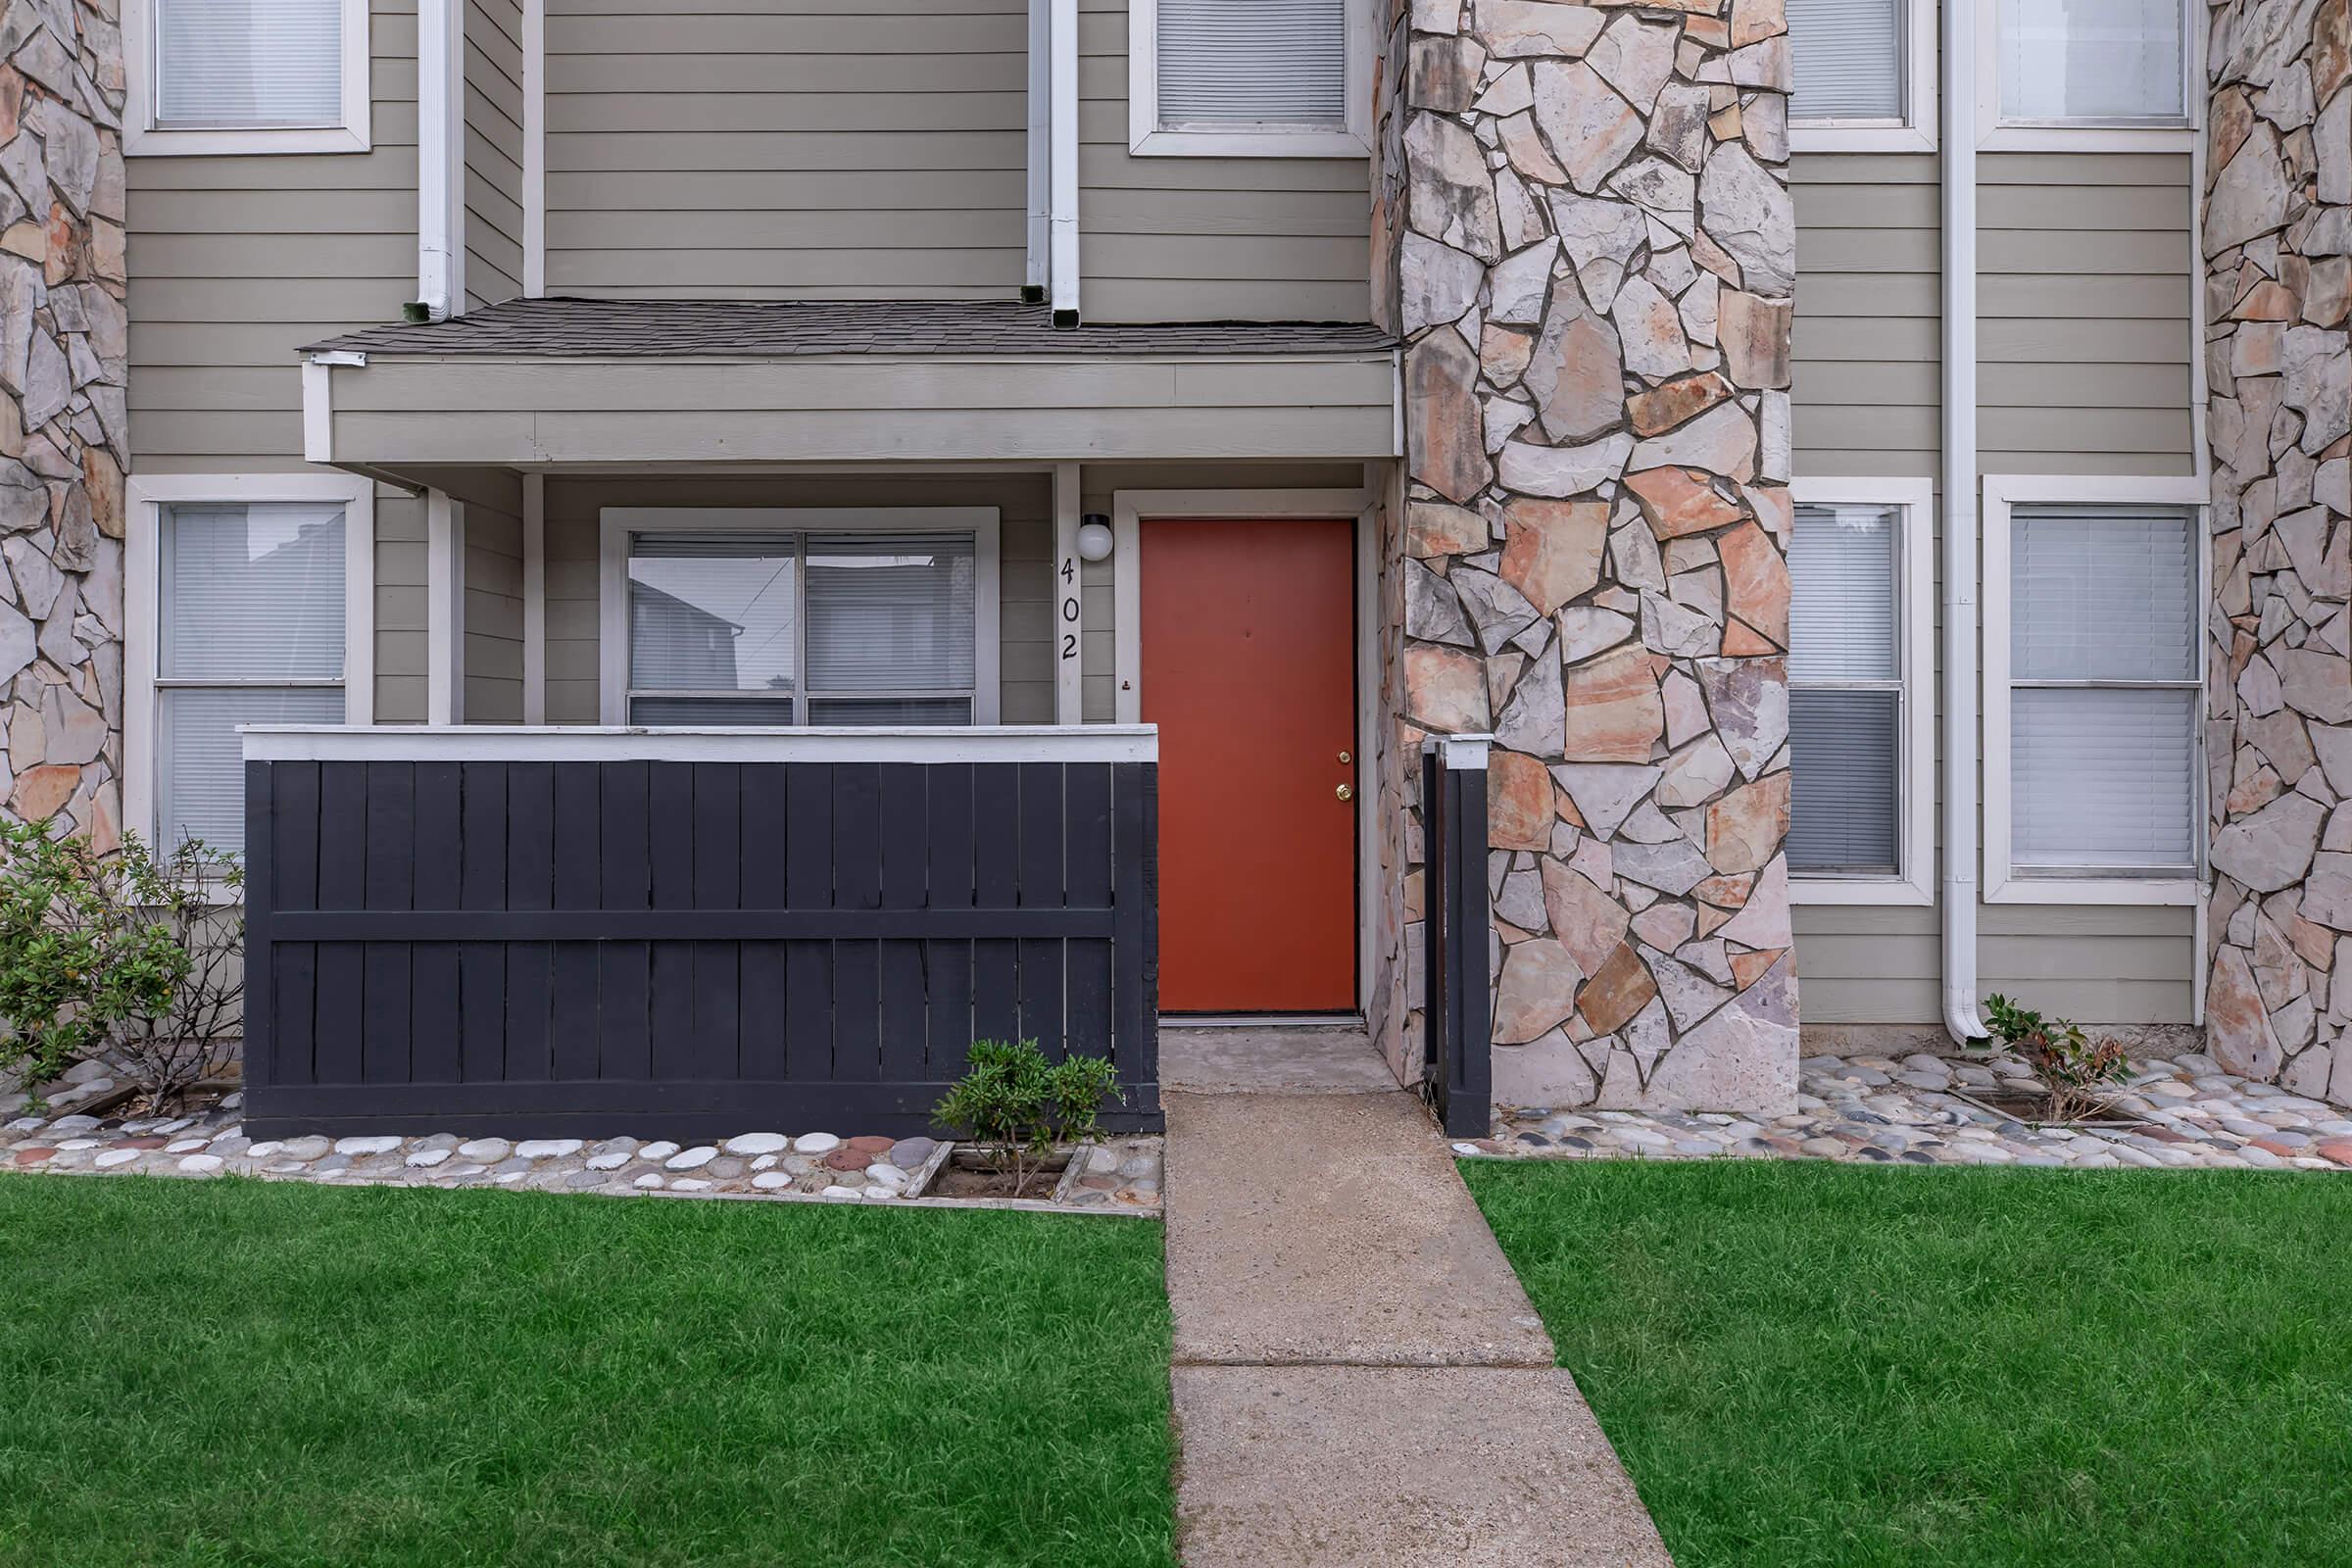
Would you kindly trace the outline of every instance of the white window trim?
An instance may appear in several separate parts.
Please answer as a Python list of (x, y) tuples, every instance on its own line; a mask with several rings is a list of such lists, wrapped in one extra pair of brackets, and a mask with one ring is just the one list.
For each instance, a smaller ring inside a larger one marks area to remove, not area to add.
[(1156, 0), (1131, 0), (1128, 8), (1129, 147), (1133, 156), (1270, 158), (1362, 158), (1370, 156), (1374, 40), (1371, 12), (1365, 0), (1348, 0), (1345, 36), (1347, 123), (1343, 129), (1267, 126), (1261, 128), (1202, 130), (1162, 128), (1157, 111)]
[(158, 127), (155, 121), (156, 92), (153, 13), (155, 0), (125, 0), (122, 17), (127, 92), (123, 122), (123, 150), (126, 156), (213, 156), (363, 153), (371, 150), (369, 8), (367, 0), (342, 0), (341, 122), (332, 126), (179, 129)]
[[(2192, 544), (2201, 548), (2208, 485), (2193, 477), (1986, 475), (1982, 478), (1983, 574), (1983, 714), (1984, 903), (1996, 904), (2198, 906), (2201, 876), (2043, 877), (2018, 874), (2012, 862), (2013, 828), (2011, 706), (2011, 516), (2017, 504), (2096, 503), (2185, 507), (2199, 519)], [(2209, 564), (2207, 553), (2198, 547), (2194, 663), (2202, 678)], [(2189, 768), (2190, 818), (2200, 828), (2204, 820), (2202, 723), (2195, 726)], [(2194, 848), (2200, 868), (2204, 858), (2201, 843)]]
[(1935, 485), (1927, 478), (1798, 478), (1791, 482), (1791, 500), (1800, 505), (1869, 505), (1900, 509), (1896, 582), (1902, 723), (1897, 761), (1898, 780), (1897, 871), (1889, 876), (1807, 876), (1792, 872), (1788, 881), (1790, 902), (1802, 905), (1931, 906), (1936, 903), (1936, 693)]
[(2203, 112), (2202, 60), (2203, 6), (2180, 0), (2182, 30), (2182, 115), (2178, 122), (2079, 121), (2019, 122), (2003, 121), (2000, 111), (1998, 0), (1978, 0), (1976, 122), (1979, 148), (1989, 151), (2137, 152), (2189, 152), (2194, 147)]
[(373, 720), (374, 565), (373, 483), (343, 473), (298, 472), (268, 474), (133, 474), (126, 485), (123, 824), (153, 847), (157, 844), (156, 719), (160, 646), (160, 540), (162, 509), (167, 505), (192, 503), (334, 502), (345, 506), (345, 649), (343, 678), (346, 726), (366, 726)]
[(1894, 119), (1789, 120), (1789, 145), (1792, 152), (1900, 153), (1936, 151), (1938, 144), (1938, 21), (1936, 0), (1909, 0), (1903, 12), (1903, 51), (1904, 115)]
[(602, 725), (627, 726), (628, 631), (627, 552), (630, 534), (668, 531), (766, 530), (804, 532), (969, 531), (975, 539), (975, 661), (972, 725), (995, 725), (1001, 713), (1001, 622), (1000, 514), (997, 508), (605, 508), (600, 513), (599, 627), (599, 712)]

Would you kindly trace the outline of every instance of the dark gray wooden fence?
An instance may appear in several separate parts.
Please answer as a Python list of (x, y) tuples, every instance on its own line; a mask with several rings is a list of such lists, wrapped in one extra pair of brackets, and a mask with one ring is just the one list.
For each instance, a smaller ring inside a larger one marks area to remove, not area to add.
[(1156, 1128), (1156, 765), (1148, 761), (646, 760), (248, 760), (246, 1121), (252, 1135), (474, 1130), (529, 1135), (699, 1137), (752, 1130), (918, 1133), (976, 1038), (1036, 1038), (1052, 1055), (1075, 1051), (1113, 1058), (1129, 1099), (1111, 1126)]
[[(1424, 969), (1425, 1087), (1449, 1137), (1482, 1139), (1491, 1133), (1490, 899), (1488, 889), (1488, 818), (1484, 738), (1468, 742), (1440, 739), (1429, 744), (1423, 757), (1422, 800), (1426, 901)], [(1448, 746), (1462, 746), (1478, 765), (1449, 766)]]

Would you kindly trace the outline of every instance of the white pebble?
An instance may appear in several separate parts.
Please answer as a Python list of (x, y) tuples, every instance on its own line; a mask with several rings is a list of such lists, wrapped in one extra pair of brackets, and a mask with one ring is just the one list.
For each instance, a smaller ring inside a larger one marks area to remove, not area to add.
[(840, 1200), (860, 1200), (863, 1195), (860, 1189), (837, 1184), (828, 1186), (822, 1190), (820, 1196), (827, 1199)]
[(784, 1135), (770, 1132), (761, 1132), (742, 1135), (726, 1140), (724, 1147), (728, 1153), (742, 1155), (771, 1155), (782, 1152), (790, 1147), (791, 1140)]
[(663, 1140), (645, 1145), (638, 1152), (638, 1157), (650, 1160), (662, 1160), (678, 1152), (681, 1146), (675, 1142)]
[(841, 1147), (840, 1137), (827, 1133), (819, 1132), (804, 1135), (794, 1140), (793, 1146), (795, 1152), (819, 1156)]
[(225, 1163), (221, 1156), (203, 1153), (196, 1153), (185, 1156), (178, 1161), (177, 1169), (192, 1174), (210, 1174), (220, 1170)]
[(710, 1146), (699, 1146), (674, 1154), (664, 1161), (665, 1168), (673, 1170), (689, 1170), (698, 1169), (713, 1160), (717, 1155), (716, 1148)]
[(670, 1190), (678, 1192), (700, 1192), (709, 1190), (712, 1184), (707, 1180), (692, 1178), (680, 1178), (670, 1184)]
[(451, 1157), (451, 1151), (443, 1149), (417, 1151), (408, 1155), (405, 1162), (410, 1168), (429, 1168), (440, 1165)]
[(752, 1160), (751, 1167), (754, 1171), (763, 1172), (771, 1169), (779, 1163), (778, 1156), (772, 1153), (759, 1155)]
[(95, 1157), (94, 1165), (99, 1168), (111, 1168), (131, 1162), (139, 1158), (146, 1151), (134, 1149), (111, 1149), (103, 1152)]
[(182, 1153), (202, 1149), (210, 1141), (205, 1138), (193, 1138), (191, 1139), (179, 1139), (167, 1146), (165, 1153)]
[(568, 1156), (578, 1152), (585, 1146), (581, 1139), (550, 1139), (546, 1140), (526, 1140), (515, 1144), (514, 1153), (520, 1157), (533, 1160)]
[(333, 1151), (339, 1154), (358, 1157), (387, 1153), (398, 1149), (404, 1140), (395, 1136), (355, 1136), (337, 1140)]
[(765, 1191), (770, 1191), (790, 1187), (794, 1179), (790, 1173), (776, 1170), (768, 1170), (754, 1176), (752, 1180), (753, 1187)]
[(625, 1165), (634, 1157), (628, 1151), (613, 1151), (591, 1156), (585, 1163), (587, 1168), (600, 1171), (615, 1170)]
[(633, 1184), (637, 1189), (650, 1190), (662, 1188), (664, 1184), (663, 1178), (659, 1174), (654, 1172), (647, 1172), (636, 1178)]
[(266, 1158), (277, 1152), (282, 1146), (282, 1141), (272, 1140), (254, 1145), (247, 1152), (249, 1156), (257, 1159)]

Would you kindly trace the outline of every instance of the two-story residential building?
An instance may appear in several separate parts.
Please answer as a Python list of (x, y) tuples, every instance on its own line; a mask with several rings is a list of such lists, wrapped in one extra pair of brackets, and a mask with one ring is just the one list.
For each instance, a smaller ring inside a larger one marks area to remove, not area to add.
[[(1800, 1023), (1824, 1045), (1970, 1034), (1986, 990), (2103, 1026), (2199, 1027), (2232, 1067), (2352, 1100), (2352, 573), (2345, 489), (2347, 104), (2342, 0), (1788, 0), (1589, 6), (1570, 0), (720, 0), (620, 9), (586, 0), (15, 1), (0, 45), (8, 482), (11, 810), (249, 852), (248, 758), (310, 768), (305, 837), (257, 862), (287, 921), (254, 940), (295, 1119), (722, 1107), (814, 1075), (878, 1085), (861, 1106), (913, 1115), (973, 1036), (1020, 1032), (1105, 1050), (1076, 1020), (1119, 1016), (1120, 1050), (1147, 1053), (1151, 1017), (1361, 1019), (1403, 1076), (1419, 1074), (1438, 955), (1505, 1102), (1755, 1109), (1790, 1095)], [(1135, 884), (1080, 844), (1129, 808), (1152, 833), (1152, 974), (1113, 962), (1143, 928), (1049, 920), (918, 934), (892, 910), (1002, 911)], [(1424, 739), (1455, 733), (1449, 770), (1483, 774), (1484, 867), (1442, 853), (1422, 803)], [(387, 909), (482, 912), (447, 943), (395, 941)], [(767, 760), (840, 770), (808, 799), (737, 771)], [(828, 870), (790, 875), (802, 831), (826, 839)], [(663, 908), (760, 918), (648, 926)]]

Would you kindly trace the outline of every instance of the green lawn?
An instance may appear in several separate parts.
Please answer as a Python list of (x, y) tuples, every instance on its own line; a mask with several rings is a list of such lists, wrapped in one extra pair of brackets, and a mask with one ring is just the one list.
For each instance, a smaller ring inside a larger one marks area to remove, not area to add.
[(2352, 1180), (2281, 1173), (1853, 1168), (1817, 1163), (1466, 1163), (1463, 1173), (1683, 1567), (1799, 1565), (2352, 1564)]
[(1165, 1565), (1173, 1562), (1167, 1373), (1171, 1338), (1157, 1224), (1031, 1214), (110, 1179), (0, 1177), (0, 1565)]

